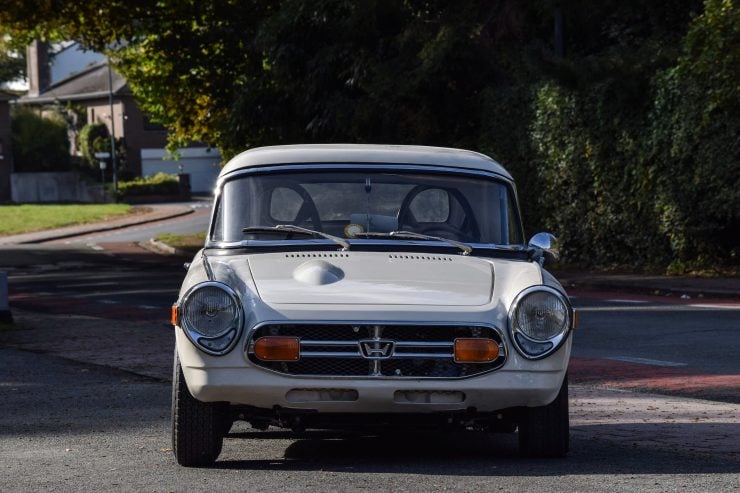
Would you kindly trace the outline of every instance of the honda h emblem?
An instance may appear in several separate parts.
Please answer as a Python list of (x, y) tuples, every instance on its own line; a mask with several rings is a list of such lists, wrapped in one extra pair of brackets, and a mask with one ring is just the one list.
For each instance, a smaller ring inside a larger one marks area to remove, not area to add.
[(362, 356), (367, 359), (385, 359), (389, 358), (393, 355), (394, 345), (393, 340), (371, 339), (363, 340), (358, 341), (359, 348)]

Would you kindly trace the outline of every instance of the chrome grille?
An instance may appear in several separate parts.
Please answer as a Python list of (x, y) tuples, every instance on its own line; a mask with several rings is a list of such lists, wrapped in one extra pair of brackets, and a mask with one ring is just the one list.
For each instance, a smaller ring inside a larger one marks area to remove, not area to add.
[[(260, 367), (287, 375), (304, 376), (373, 377), (400, 378), (459, 378), (470, 377), (495, 370), (504, 365), (507, 352), (501, 332), (494, 327), (486, 325), (443, 323), (393, 323), (304, 322), (300, 323), (268, 323), (260, 325), (253, 330), (247, 345), (247, 355), (251, 362)], [(299, 338), (301, 355), (299, 361), (283, 362), (261, 361), (254, 356), (253, 349), (254, 341), (265, 336), (287, 336)], [(455, 363), (454, 358), (454, 341), (458, 338), (482, 338), (495, 340), (499, 347), (499, 357), (490, 363)]]

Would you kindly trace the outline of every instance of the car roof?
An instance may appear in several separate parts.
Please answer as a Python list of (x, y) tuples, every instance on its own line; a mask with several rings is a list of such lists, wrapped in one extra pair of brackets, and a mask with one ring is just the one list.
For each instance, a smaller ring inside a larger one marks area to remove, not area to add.
[(306, 145), (286, 145), (254, 148), (241, 153), (230, 160), (222, 170), (220, 176), (242, 169), (263, 166), (306, 164), (331, 164), (335, 163), (358, 164), (404, 164), (442, 166), (452, 168), (480, 170), (495, 173), (510, 180), (511, 176), (505, 168), (489, 157), (483, 154), (467, 150), (437, 147), (394, 145), (340, 144), (308, 144)]

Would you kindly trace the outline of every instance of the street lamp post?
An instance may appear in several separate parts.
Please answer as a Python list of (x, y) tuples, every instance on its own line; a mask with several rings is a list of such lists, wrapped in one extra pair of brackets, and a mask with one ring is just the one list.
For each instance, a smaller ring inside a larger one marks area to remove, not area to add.
[(110, 149), (111, 157), (112, 171), (113, 189), (117, 196), (118, 186), (117, 167), (115, 143), (115, 122), (114, 115), (113, 96), (112, 75), (111, 62), (109, 57), (107, 58), (108, 74), (108, 90), (109, 107), (111, 122), (110, 143), (111, 151)]

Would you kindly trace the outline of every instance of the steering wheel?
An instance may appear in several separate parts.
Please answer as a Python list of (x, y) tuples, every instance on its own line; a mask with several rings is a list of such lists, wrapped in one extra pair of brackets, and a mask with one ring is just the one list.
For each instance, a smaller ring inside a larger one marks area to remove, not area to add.
[[(401, 230), (408, 230), (422, 234), (446, 237), (452, 235), (454, 239), (461, 241), (475, 241), (475, 238), (479, 236), (478, 228), (470, 205), (466, 199), (462, 196), (458, 190), (449, 190), (434, 186), (424, 185), (418, 185), (411, 190), (406, 196), (402, 202), (397, 215), (398, 227)], [(421, 193), (430, 189), (436, 189), (443, 190), (454, 197), (463, 209), (465, 216), (464, 226), (469, 223), (469, 232), (446, 223), (437, 223), (424, 226), (417, 219), (414, 215), (410, 207), (414, 199)]]
[(418, 232), (419, 227), (419, 223), (410, 208), (412, 201), (422, 192), (432, 187), (430, 187), (423, 185), (418, 185), (411, 190), (404, 198), (397, 214), (398, 230), (409, 230)]

